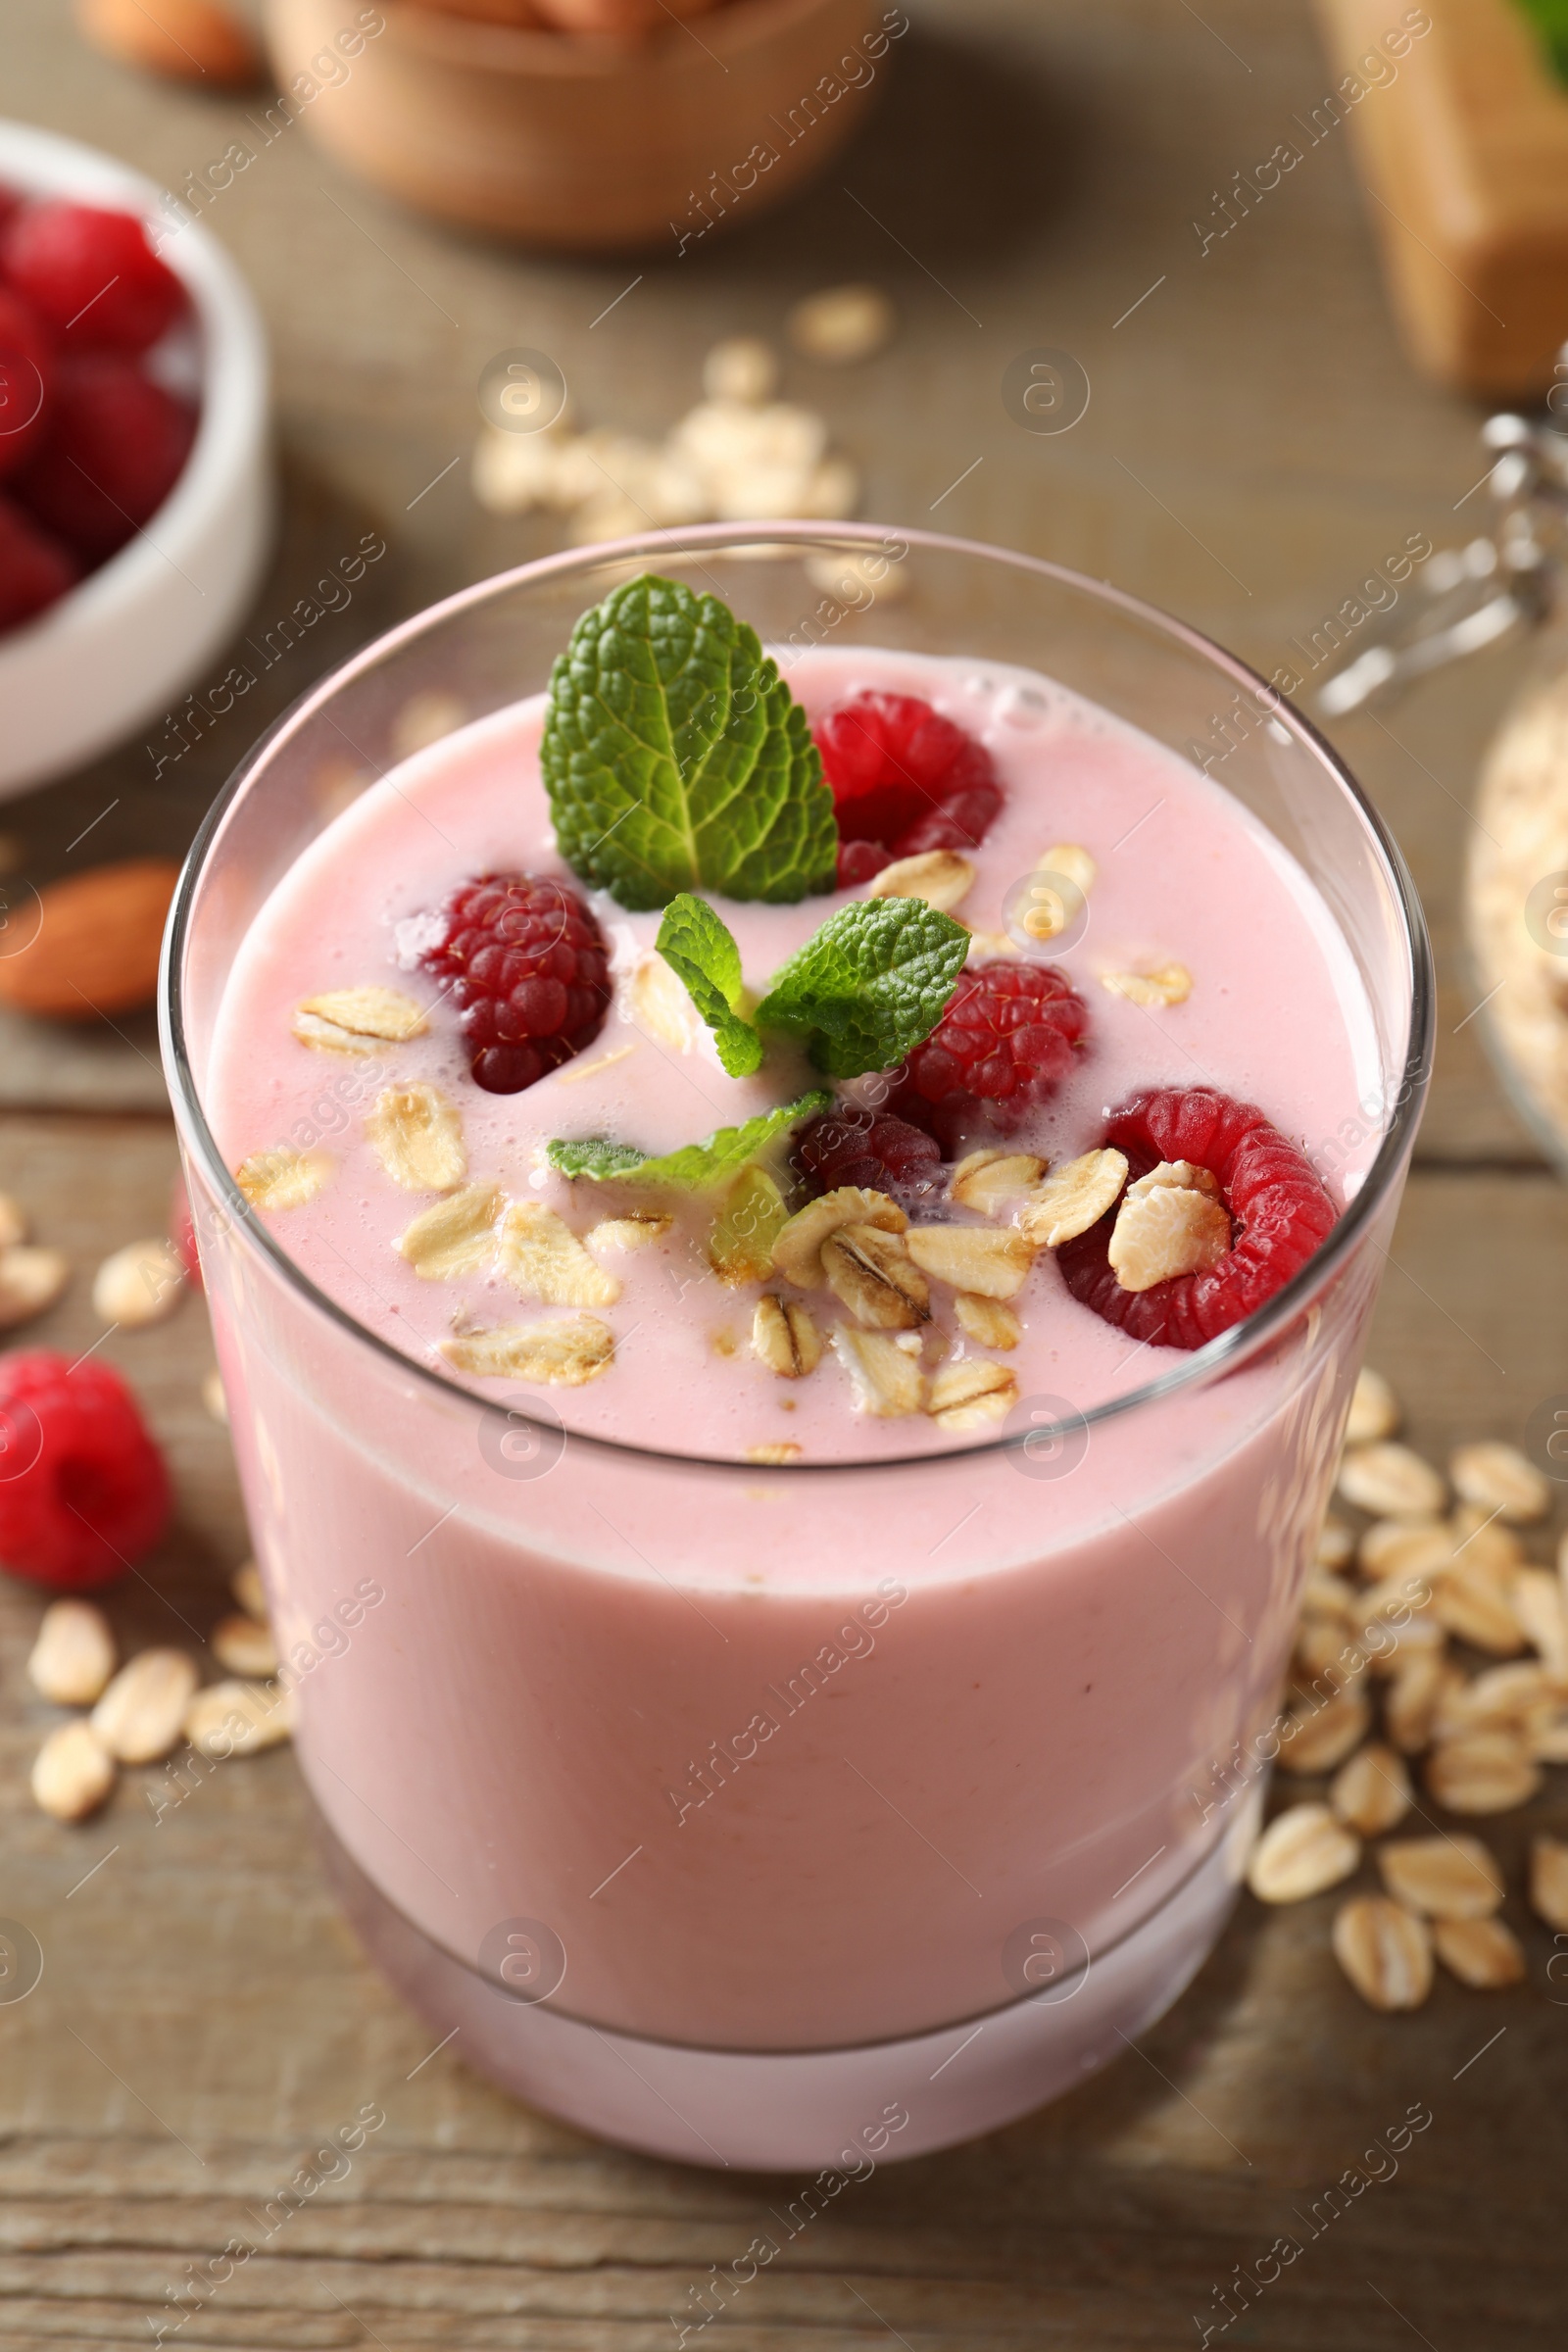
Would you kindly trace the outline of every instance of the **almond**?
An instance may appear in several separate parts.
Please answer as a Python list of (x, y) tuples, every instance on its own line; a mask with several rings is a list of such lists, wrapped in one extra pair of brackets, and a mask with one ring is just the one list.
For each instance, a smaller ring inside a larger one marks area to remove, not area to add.
[(932, 1377), (926, 1410), (940, 1426), (954, 1431), (974, 1428), (1004, 1418), (1018, 1400), (1018, 1381), (1010, 1369), (988, 1359), (976, 1358), (941, 1367)]
[(581, 1386), (603, 1374), (612, 1362), (615, 1339), (611, 1329), (596, 1317), (581, 1314), (553, 1321), (501, 1327), (466, 1335), (442, 1344), (441, 1352), (459, 1369), (481, 1377), (514, 1377), (536, 1385)]
[(1356, 1446), (1392, 1438), (1399, 1426), (1400, 1410), (1395, 1392), (1385, 1377), (1369, 1367), (1363, 1367), (1354, 1384), (1345, 1437), (1346, 1445)]
[(278, 1662), (270, 1631), (267, 1624), (248, 1612), (228, 1615), (220, 1621), (211, 1635), (211, 1646), (216, 1660), (228, 1674), (250, 1678), (265, 1679), (276, 1673)]
[(15, 1244), (0, 1250), (0, 1329), (10, 1329), (45, 1311), (63, 1293), (70, 1278), (70, 1261), (62, 1250), (25, 1244)]
[(81, 33), (92, 45), (119, 62), (172, 79), (196, 83), (208, 91), (248, 89), (262, 79), (263, 68), (259, 48), (243, 21), (212, 0), (77, 0), (76, 15)]
[(1110, 993), (1147, 1008), (1175, 1005), (1185, 1001), (1191, 995), (1194, 983), (1191, 972), (1182, 963), (1171, 960), (1149, 972), (1115, 971), (1101, 974), (1102, 985)]
[(1333, 1952), (1355, 1989), (1370, 2006), (1388, 2012), (1418, 2009), (1430, 1992), (1433, 1977), (1432, 1938), (1423, 1919), (1385, 1896), (1361, 1895), (1346, 1903), (1335, 1918), (1332, 1934)]
[(819, 1288), (825, 1281), (821, 1252), (823, 1243), (844, 1225), (872, 1226), (894, 1234), (906, 1231), (909, 1222), (904, 1211), (885, 1194), (856, 1187), (840, 1187), (810, 1202), (787, 1222), (773, 1241), (773, 1267), (781, 1276), (802, 1288)]
[(959, 905), (972, 888), (978, 870), (970, 859), (952, 849), (935, 850), (895, 860), (872, 877), (867, 894), (872, 899), (893, 898), (917, 899), (944, 912)]
[(1046, 1162), (1032, 1154), (1004, 1152), (998, 1149), (984, 1149), (969, 1153), (956, 1165), (950, 1187), (950, 1199), (986, 1216), (994, 1216), (1009, 1199), (1030, 1191), (1046, 1173)]
[(903, 1347), (897, 1338), (881, 1332), (858, 1330), (842, 1324), (835, 1327), (830, 1343), (854, 1385), (858, 1409), (879, 1417), (902, 1417), (921, 1410), (923, 1379), (918, 1356)]
[(72, 1022), (136, 1009), (151, 1001), (156, 989), (163, 933), (179, 867), (173, 860), (149, 858), (104, 865), (45, 888), (36, 898), (25, 943), (0, 959), (0, 1002), (24, 1012)]
[(1269, 1825), (1254, 1847), (1246, 1873), (1249, 1886), (1259, 1899), (1276, 1905), (1303, 1900), (1343, 1881), (1357, 1868), (1361, 1850), (1359, 1838), (1342, 1824), (1326, 1804), (1306, 1803), (1288, 1808)]
[(123, 1665), (98, 1700), (90, 1719), (92, 1731), (108, 1753), (122, 1763), (146, 1763), (168, 1755), (179, 1737), (185, 1712), (197, 1683), (196, 1666), (184, 1652), (170, 1648), (150, 1648)]
[(1290, 1711), (1282, 1738), (1279, 1759), (1281, 1768), (1296, 1775), (1314, 1775), (1338, 1765), (1366, 1736), (1372, 1718), (1369, 1702), (1358, 1690), (1348, 1690), (1337, 1692), (1320, 1703), (1307, 1703)]
[(1112, 1206), (1126, 1181), (1129, 1163), (1121, 1152), (1109, 1148), (1093, 1151), (1055, 1168), (1029, 1196), (1017, 1220), (1024, 1238), (1037, 1248), (1055, 1249), (1089, 1229)]
[(1442, 1476), (1409, 1447), (1389, 1440), (1347, 1450), (1342, 1462), (1338, 1490), (1347, 1502), (1377, 1516), (1392, 1519), (1429, 1519), (1443, 1509), (1446, 1492)]
[(159, 1238), (125, 1245), (102, 1262), (93, 1281), (92, 1302), (95, 1313), (119, 1329), (135, 1330), (164, 1320), (181, 1301), (185, 1277), (183, 1261), (172, 1241)]
[(448, 1280), (488, 1263), (496, 1249), (496, 1226), (505, 1202), (501, 1185), (482, 1181), (466, 1187), (419, 1213), (392, 1246), (423, 1280)]
[(426, 1008), (407, 994), (379, 984), (366, 984), (322, 993), (304, 1000), (297, 1008), (292, 1023), (293, 1035), (303, 1044), (336, 1052), (361, 1054), (372, 1054), (379, 1043), (406, 1043), (426, 1033), (429, 1024)]
[(1205, 1191), (1163, 1184), (1136, 1199), (1130, 1197), (1123, 1202), (1110, 1238), (1107, 1259), (1121, 1289), (1138, 1294), (1149, 1290), (1165, 1281), (1211, 1268), (1228, 1252), (1232, 1242), (1230, 1218), (1223, 1205)]
[(758, 1300), (754, 1315), (752, 1342), (755, 1354), (779, 1377), (794, 1379), (810, 1374), (821, 1360), (822, 1345), (814, 1323), (805, 1305), (769, 1295)]
[(1388, 1894), (1426, 1916), (1450, 1920), (1488, 1917), (1503, 1900), (1504, 1885), (1500, 1868), (1485, 1845), (1475, 1838), (1438, 1836), (1412, 1839), (1388, 1841), (1377, 1850), (1377, 1858)]
[(1568, 1934), (1568, 1842), (1548, 1836), (1538, 1836), (1532, 1839), (1530, 1859), (1529, 1900), (1537, 1915), (1554, 1929)]
[(183, 1728), (186, 1739), (199, 1752), (219, 1760), (258, 1753), (290, 1738), (295, 1721), (292, 1700), (273, 1684), (229, 1679), (196, 1691), (184, 1715)]
[(382, 1167), (394, 1183), (409, 1191), (446, 1193), (463, 1184), (468, 1170), (459, 1110), (432, 1085), (420, 1083), (383, 1090), (366, 1123), (366, 1133)]
[(522, 1298), (558, 1306), (600, 1306), (613, 1303), (621, 1293), (618, 1279), (598, 1263), (560, 1215), (540, 1201), (526, 1200), (514, 1203), (502, 1217), (499, 1235), (499, 1261), (503, 1274)]
[(839, 1227), (822, 1245), (820, 1255), (826, 1284), (862, 1324), (876, 1330), (908, 1330), (929, 1319), (929, 1290), (924, 1274), (911, 1259), (904, 1236), (869, 1224)]
[(1365, 1837), (1375, 1837), (1397, 1825), (1411, 1806), (1413, 1795), (1408, 1772), (1400, 1755), (1379, 1741), (1370, 1741), (1342, 1766), (1331, 1787), (1330, 1801), (1337, 1816)]
[(1495, 1919), (1438, 1920), (1431, 1931), (1438, 1957), (1456, 1978), (1474, 1989), (1498, 1989), (1522, 1980), (1526, 1971), (1525, 1955), (1517, 1937), (1503, 1922)]
[(1551, 1485), (1518, 1447), (1504, 1443), (1481, 1442), (1459, 1446), (1450, 1457), (1449, 1477), (1458, 1496), (1488, 1512), (1495, 1512), (1510, 1524), (1530, 1524), (1547, 1516), (1551, 1505)]
[(116, 1765), (85, 1721), (78, 1719), (59, 1725), (47, 1738), (32, 1767), (30, 1786), (34, 1800), (44, 1812), (62, 1821), (77, 1821), (98, 1809), (112, 1791), (116, 1778)]
[(1012, 1298), (1021, 1288), (1033, 1263), (1034, 1249), (1016, 1228), (996, 1229), (970, 1225), (945, 1224), (910, 1227), (904, 1239), (909, 1254), (921, 1271), (961, 1291), (999, 1299)]
[(966, 1337), (985, 1347), (1008, 1350), (1016, 1347), (1021, 1337), (1021, 1326), (1012, 1309), (994, 1298), (962, 1292), (954, 1300), (955, 1319)]
[(1425, 1766), (1427, 1786), (1438, 1801), (1451, 1811), (1468, 1815), (1488, 1815), (1511, 1810), (1528, 1801), (1541, 1786), (1541, 1770), (1523, 1738), (1512, 1732), (1497, 1730), (1468, 1734), (1435, 1747)]
[(254, 1208), (280, 1211), (306, 1204), (321, 1191), (333, 1173), (334, 1161), (324, 1151), (302, 1152), (286, 1145), (250, 1155), (235, 1172), (238, 1187)]
[(30, 1681), (43, 1697), (59, 1705), (91, 1706), (102, 1694), (115, 1669), (116, 1646), (108, 1621), (94, 1604), (77, 1598), (61, 1598), (46, 1608), (26, 1666)]

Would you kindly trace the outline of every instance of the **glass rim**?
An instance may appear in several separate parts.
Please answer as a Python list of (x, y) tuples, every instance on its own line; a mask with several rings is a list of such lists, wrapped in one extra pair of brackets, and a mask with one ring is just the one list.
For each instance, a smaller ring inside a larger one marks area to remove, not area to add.
[[(1308, 718), (1257, 671), (1198, 629), (1132, 594), (1042, 558), (978, 542), (893, 524), (750, 521), (652, 530), (624, 539), (563, 550), (470, 584), (383, 632), (307, 688), (248, 749), (211, 804), (183, 863), (165, 933), (159, 988), (160, 1038), (177, 1123), (235, 1230), (311, 1308), (395, 1368), (471, 1412), (504, 1410), (512, 1422), (555, 1435), (564, 1426), (551, 1408), (548, 1421), (510, 1401), (504, 1405), (410, 1355), (364, 1325), (295, 1264), (246, 1199), (220, 1152), (202, 1106), (185, 1041), (183, 963), (192, 915), (209, 858), (245, 788), (272, 752), (349, 681), (433, 629), (520, 586), (651, 557), (677, 557), (735, 547), (796, 549), (835, 546), (886, 552), (887, 542), (1009, 567), (1058, 585), (1152, 629), (1239, 685), (1292, 732), (1358, 816), (1400, 914), (1409, 984), (1410, 1021), (1405, 1059), (1382, 1142), (1361, 1185), (1312, 1257), (1264, 1305), (1153, 1379), (1060, 1420), (1006, 1433), (963, 1448), (767, 1465), (768, 1476), (818, 1477), (978, 1462), (1098, 1425), (1211, 1384), (1288, 1329), (1351, 1257), (1403, 1166), (1429, 1083), (1435, 1019), (1435, 973), (1425, 917), (1412, 878), (1393, 835), (1347, 764)], [(572, 1444), (620, 1459), (759, 1477), (759, 1465), (733, 1457), (681, 1452), (591, 1432), (567, 1430)]]

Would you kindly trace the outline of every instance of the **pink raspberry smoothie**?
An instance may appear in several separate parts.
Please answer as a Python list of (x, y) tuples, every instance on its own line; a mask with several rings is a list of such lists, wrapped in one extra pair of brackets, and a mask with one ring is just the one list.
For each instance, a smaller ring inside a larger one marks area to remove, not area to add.
[[(372, 1402), (352, 1393), (337, 1332), (285, 1328), (230, 1247), (214, 1246), (208, 1277), (242, 1469), (285, 1657), (300, 1649), (301, 1760), (329, 1824), (384, 1897), (441, 1950), (492, 1974), (498, 1922), (542, 1922), (562, 1966), (550, 2005), (594, 2027), (714, 2051), (837, 2050), (986, 2018), (1029, 1991), (1016, 1936), (1049, 1916), (1098, 1957), (1176, 1899), (1232, 1826), (1226, 1771), (1270, 1721), (1372, 1291), (1368, 1270), (1220, 1382), (1101, 1420), (1094, 1412), (1189, 1360), (1121, 1330), (1075, 1298), (1045, 1246), (1010, 1299), (1014, 1346), (964, 1329), (953, 1286), (931, 1280), (932, 1315), (906, 1351), (928, 1381), (955, 1364), (1004, 1365), (1006, 1417), (967, 1422), (871, 1412), (831, 1343), (806, 1377), (780, 1379), (751, 1345), (760, 1280), (728, 1285), (708, 1258), (715, 1201), (558, 1175), (544, 1157), (550, 1140), (602, 1138), (662, 1154), (824, 1084), (796, 1048), (774, 1045), (756, 1076), (734, 1079), (652, 947), (661, 922), (578, 882), (558, 855), (539, 764), (541, 697), (468, 724), (368, 788), (297, 858), (250, 927), (228, 980), (211, 1052), (207, 1114), (230, 1169), (270, 1152), (312, 1154), (319, 1189), (262, 1217), (294, 1267), (409, 1366), (382, 1361)], [(982, 962), (1037, 955), (1063, 969), (1088, 1007), (1087, 1039), (1064, 1081), (1013, 1133), (965, 1139), (1057, 1166), (1103, 1144), (1108, 1111), (1150, 1089), (1208, 1089), (1254, 1105), (1310, 1159), (1378, 1083), (1371, 1016), (1349, 953), (1325, 905), (1284, 848), (1216, 780), (1042, 675), (972, 661), (858, 649), (808, 653), (788, 673), (811, 722), (869, 688), (921, 698), (986, 748), (1004, 797), (956, 906)], [(422, 964), (458, 886), (490, 871), (559, 877), (587, 901), (610, 950), (615, 997), (593, 1043), (518, 1094), (477, 1087), (456, 1013)], [(607, 1281), (582, 1310), (612, 1336), (603, 1369), (570, 1387), (472, 1373), (454, 1342), (565, 1312), (523, 1296), (493, 1251), (433, 1280), (395, 1246), (443, 1194), (394, 1183), (367, 1126), (385, 1090), (434, 1088), (462, 1127), (463, 1182), (554, 1210)], [(303, 1000), (369, 986), (400, 991), (426, 1015), (420, 1034), (345, 1051), (295, 1035)], [(734, 934), (751, 995), (860, 885), (792, 906), (712, 901)], [(1018, 887), (1068, 848), (1093, 860), (1086, 918), (1041, 949), (1017, 928)], [(386, 1595), (323, 1660), (317, 1633), (363, 1578)], [(1005, 1227), (1018, 1202), (984, 1215), (952, 1204), (950, 1164), (910, 1218)], [(1141, 1002), (1106, 981), (1180, 966), (1192, 983), (1179, 1002)], [(999, 1435), (1091, 1416), (1038, 1459), (997, 1447)], [(510, 1467), (511, 1412), (565, 1434)], [(1344, 1208), (1374, 1152), (1333, 1156), (1332, 1204)], [(491, 1405), (479, 1419), (412, 1375), (421, 1364)], [(656, 1210), (669, 1224), (639, 1248), (600, 1226)], [(804, 1298), (824, 1339), (854, 1317), (822, 1290)]]

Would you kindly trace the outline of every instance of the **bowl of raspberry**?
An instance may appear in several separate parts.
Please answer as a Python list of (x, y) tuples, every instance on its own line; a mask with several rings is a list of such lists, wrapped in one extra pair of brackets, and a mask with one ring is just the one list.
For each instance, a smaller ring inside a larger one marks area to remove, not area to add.
[(172, 704), (216, 661), (252, 595), (270, 541), (271, 484), (267, 440), (267, 355), (261, 322), (244, 282), (221, 249), (200, 226), (171, 222), (151, 182), (106, 155), (29, 125), (0, 122), (0, 796), (24, 791), (96, 758)]

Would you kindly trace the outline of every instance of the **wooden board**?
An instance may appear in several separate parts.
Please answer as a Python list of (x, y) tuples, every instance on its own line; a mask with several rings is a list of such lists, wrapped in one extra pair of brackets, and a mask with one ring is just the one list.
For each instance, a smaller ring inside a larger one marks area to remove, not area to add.
[[(658, 267), (596, 326), (638, 269), (542, 264), (444, 236), (337, 178), (308, 147), (280, 145), (211, 216), (257, 284), (276, 344), (290, 533), (253, 621), (264, 629), (370, 520), (392, 545), (375, 585), (274, 683), (282, 701), (395, 612), (554, 543), (552, 524), (481, 516), (458, 470), (420, 495), (471, 437), (479, 367), (519, 339), (560, 349), (587, 419), (661, 431), (694, 396), (700, 351), (721, 329), (776, 331), (788, 298), (855, 271), (889, 285), (905, 316), (901, 342), (861, 372), (790, 371), (868, 475), (867, 511), (1031, 548), (1152, 595), (1270, 669), (1410, 530), (1460, 537), (1475, 510), (1474, 416), (1410, 373), (1392, 336), (1345, 149), (1331, 139), (1234, 235), (1200, 252), (1192, 220), (1326, 84), (1304, 0), (1102, 1), (959, 0), (921, 11), (882, 119), (842, 171), (884, 231), (833, 185), (691, 265)], [(150, 2341), (147, 2317), (367, 2101), (388, 2121), (174, 2343), (204, 2346), (646, 2352), (673, 2344), (692, 2289), (800, 2185), (688, 2172), (609, 2152), (499, 2096), (441, 2052), (363, 1962), (322, 1886), (300, 1782), (287, 1751), (230, 1767), (156, 1822), (134, 1773), (101, 1821), (67, 1832), (28, 1808), (24, 1774), (50, 1711), (28, 1697), (22, 1668), (38, 1602), (0, 1580), (0, 1912), (30, 1924), (47, 1955), (37, 1991), (0, 2009), (0, 2346), (73, 2352)], [(1283, 1914), (1243, 1905), (1213, 1962), (1141, 2049), (1070, 2098), (981, 2144), (872, 2177), (801, 2236), (708, 2338), (752, 2352), (842, 2352), (892, 2338), (920, 2351), (1196, 2345), (1223, 2283), (1290, 2231), (1304, 2253), (1222, 2337), (1272, 2352), (1545, 2352), (1561, 2335), (1562, 2013), (1550, 1938), (1509, 1901), (1530, 1952), (1527, 1984), (1488, 1998), (1443, 1984), (1418, 2018), (1384, 2021), (1360, 2007), (1323, 1949), (1331, 1898)], [(1557, 1297), (1568, 1262), (1568, 1204), (1499, 1099), (1480, 1053), (1452, 920), (1468, 784), (1516, 664), (1505, 656), (1340, 733), (1401, 839), (1434, 913), (1444, 989), (1438, 1091), (1384, 1291), (1374, 1352), (1408, 1397), (1419, 1444), (1512, 1432), (1568, 1379)], [(74, 1288), (37, 1336), (78, 1351), (99, 1338), (86, 1284), (105, 1250), (162, 1225), (173, 1144), (134, 1040), (0, 1038), (0, 1176), (76, 1263)], [(163, 1328), (104, 1345), (140, 1385), (175, 1465), (181, 1515), (172, 1541), (112, 1604), (130, 1639), (205, 1634), (246, 1542), (223, 1436), (199, 1404), (211, 1347), (198, 1301)], [(139, 84), (74, 46), (56, 0), (8, 0), (9, 105), (134, 158), (172, 184), (242, 130), (242, 107)], [(0, 813), (27, 874), (73, 871), (85, 855), (181, 847), (244, 739), (219, 732), (152, 786), (142, 745)], [(1074, 349), (1095, 385), (1083, 425), (1053, 442), (1019, 432), (996, 392), (1008, 359), (1044, 341)], [(1413, 2102), (1434, 2114), (1391, 2179), (1308, 2235), (1331, 2186)], [(1529, 1812), (1496, 1825), (1513, 1876), (1531, 1823), (1565, 1828), (1562, 1776)]]
[(1542, 399), (1553, 382), (1553, 365), (1568, 330), (1568, 99), (1519, 0), (1445, 0), (1397, 11), (1385, 0), (1317, 0), (1335, 72), (1333, 85), (1300, 127), (1312, 143), (1347, 120), (1366, 177), (1372, 225), (1383, 253), (1390, 290), (1412, 355), (1439, 379), (1483, 397)]

